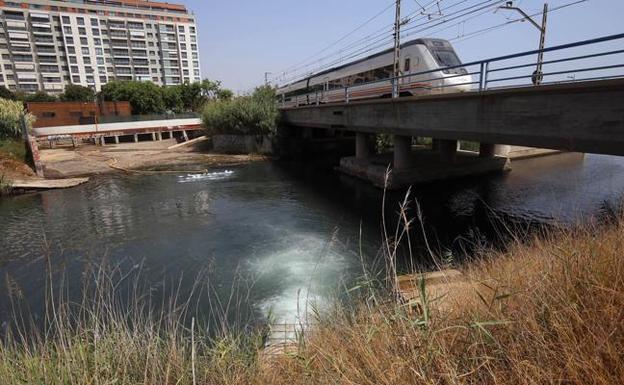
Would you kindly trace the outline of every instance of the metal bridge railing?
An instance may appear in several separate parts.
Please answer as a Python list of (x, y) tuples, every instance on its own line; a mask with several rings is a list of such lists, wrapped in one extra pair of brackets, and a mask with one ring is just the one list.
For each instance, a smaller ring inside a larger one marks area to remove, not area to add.
[[(542, 85), (611, 79), (624, 77), (624, 33), (550, 47), (540, 50), (534, 50), (420, 72), (406, 74), (392, 78), (381, 79), (359, 84), (330, 90), (326, 89), (292, 97), (288, 103), (282, 98), (282, 107), (290, 107), (303, 105), (342, 102), (348, 103), (354, 100), (367, 98), (363, 95), (368, 90), (376, 90), (384, 96), (390, 96), (398, 87), (399, 95), (408, 92), (418, 95), (423, 94), (460, 92), (481, 92), (493, 89), (537, 86)], [(550, 59), (542, 61), (542, 71), (537, 73), (537, 57), (540, 53), (549, 54)], [(528, 61), (530, 57), (535, 57), (535, 61)]]

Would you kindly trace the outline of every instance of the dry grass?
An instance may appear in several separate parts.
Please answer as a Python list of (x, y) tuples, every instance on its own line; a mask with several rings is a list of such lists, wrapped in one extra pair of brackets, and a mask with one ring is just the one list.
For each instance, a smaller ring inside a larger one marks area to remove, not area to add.
[[(412, 312), (388, 299), (366, 296), (354, 310), (339, 306), (324, 316), (298, 353), (269, 360), (259, 358), (260, 334), (237, 335), (226, 331), (212, 338), (196, 326), (193, 331), (180, 320), (188, 317), (188, 306), (170, 305), (165, 313), (151, 314), (139, 295), (131, 304), (129, 313), (105, 290), (87, 297), (76, 316), (71, 316), (68, 307), (56, 308), (47, 322), (48, 328), (38, 334), (11, 334), (0, 344), (0, 378), (3, 384), (385, 384), (621, 384), (624, 376), (624, 221), (613, 224), (554, 232), (510, 247), (506, 253), (482, 251), (477, 261), (464, 268), (464, 273), (473, 279), (475, 290), (462, 290), (445, 299), (431, 300), (420, 311)], [(452, 312), (438, 310), (438, 300), (453, 303)]]
[(463, 290), (438, 301), (452, 304), (453, 311), (436, 311), (436, 301), (428, 303), (429, 313), (409, 314), (395, 306), (363, 307), (355, 313), (338, 311), (308, 342), (307, 347), (296, 360), (283, 359), (276, 368), (280, 374), (278, 383), (403, 384), (621, 384), (624, 376), (624, 223), (604, 227), (591, 227), (555, 233), (534, 239), (530, 244), (515, 244), (504, 255), (483, 251), (481, 260), (466, 267), (464, 271), (475, 282), (474, 289)]

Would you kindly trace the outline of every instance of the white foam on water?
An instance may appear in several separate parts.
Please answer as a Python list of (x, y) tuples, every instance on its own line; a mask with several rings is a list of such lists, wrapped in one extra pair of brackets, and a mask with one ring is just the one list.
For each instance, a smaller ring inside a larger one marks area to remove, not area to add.
[(199, 182), (204, 181), (210, 181), (228, 179), (234, 175), (234, 171), (230, 170), (223, 170), (225, 171), (213, 172), (207, 172), (194, 174), (190, 174), (182, 175), (178, 176), (179, 180), (179, 183)]
[(313, 234), (302, 234), (282, 229), (283, 239), (283, 244), (272, 251), (256, 257), (249, 265), (251, 271), (256, 278), (256, 287), (263, 286), (268, 287), (273, 286), (278, 288), (274, 293), (257, 304), (260, 310), (266, 315), (271, 315), (277, 323), (295, 324), (307, 319), (313, 309), (321, 310), (329, 305), (327, 295), (338, 283), (346, 264), (346, 257), (332, 247), (327, 247), (327, 239), (321, 235)]

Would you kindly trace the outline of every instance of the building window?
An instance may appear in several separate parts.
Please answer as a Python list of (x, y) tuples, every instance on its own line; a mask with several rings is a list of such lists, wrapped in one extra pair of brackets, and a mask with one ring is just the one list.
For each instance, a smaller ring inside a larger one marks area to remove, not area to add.
[(63, 24), (68, 24), (70, 23), (70, 19), (69, 16), (62, 16), (62, 20)]
[(71, 34), (72, 32), (72, 28), (69, 26), (65, 26), (63, 29), (65, 34)]
[(93, 26), (97, 26), (99, 25), (98, 21), (99, 20), (95, 18), (91, 18), (90, 21), (91, 21), (91, 25)]
[(88, 47), (83, 47), (82, 46), (81, 51), (83, 55), (88, 55), (90, 54), (89, 49)]
[(77, 17), (76, 20), (77, 20), (77, 24), (80, 25), (85, 25), (85, 22), (83, 17)]
[(84, 45), (88, 45), (88, 39), (85, 37), (81, 37), (80, 40), (81, 44)]
[(72, 82), (75, 83), (79, 83), (81, 82), (80, 77), (80, 76), (75, 75), (73, 76), (72, 77)]
[(52, 112), (46, 111), (41, 113), (41, 117), (46, 118), (54, 118), (56, 116), (55, 112)]
[(78, 31), (80, 35), (86, 35), (86, 28), (82, 27), (78, 27)]

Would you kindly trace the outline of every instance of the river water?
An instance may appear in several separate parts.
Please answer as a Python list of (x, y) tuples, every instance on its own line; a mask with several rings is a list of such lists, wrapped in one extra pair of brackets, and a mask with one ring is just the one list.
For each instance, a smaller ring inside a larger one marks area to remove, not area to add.
[[(104, 260), (122, 269), (138, 269), (149, 284), (176, 287), (176, 281), (182, 294), (202, 275), (223, 305), (237, 286), (236, 302), (246, 302), (254, 316), (265, 317), (269, 314), (281, 321), (292, 322), (306, 299), (313, 299), (321, 305), (335, 294), (351, 287), (364, 270), (380, 264), (382, 192), (366, 184), (325, 169), (288, 164), (262, 162), (227, 168), (213, 169), (205, 176), (186, 173), (149, 175), (114, 175), (99, 177), (80, 187), (0, 199), (0, 321), (9, 319), (11, 306), (5, 287), (10, 284), (12, 294), (25, 299), (36, 316), (42, 314), (45, 285), (50, 269), (78, 277), (88, 264), (97, 264)], [(433, 249), (457, 258), (472, 245), (501, 242), (500, 229), (510, 223), (525, 226), (583, 221), (617, 206), (624, 190), (624, 158), (591, 155), (563, 154), (515, 162), (511, 173), (439, 183), (413, 188), (413, 196), (420, 204), (428, 241)], [(400, 264), (427, 268), (431, 264), (421, 236), (415, 235), (413, 257), (403, 256)], [(401, 193), (388, 196), (386, 215), (388, 222), (394, 222)], [(209, 302), (200, 300), (198, 311), (202, 312)]]

